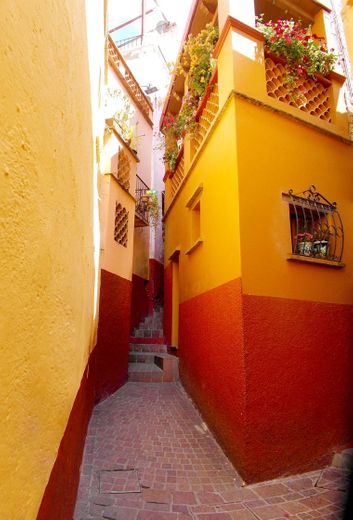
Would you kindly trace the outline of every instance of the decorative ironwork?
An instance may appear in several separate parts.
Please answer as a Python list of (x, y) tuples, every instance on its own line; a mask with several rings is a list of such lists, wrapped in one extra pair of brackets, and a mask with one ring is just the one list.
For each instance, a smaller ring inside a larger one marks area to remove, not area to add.
[(136, 174), (136, 195), (135, 218), (135, 227), (149, 226), (149, 215), (147, 201), (148, 203), (149, 196), (146, 194), (149, 189), (148, 185)]
[(294, 255), (304, 256), (337, 262), (341, 262), (343, 254), (344, 244), (344, 233), (343, 224), (337, 208), (336, 202), (329, 202), (324, 196), (317, 192), (315, 186), (311, 185), (307, 190), (295, 195), (292, 189), (288, 192), (290, 203), (290, 216), (292, 239), (292, 251)]

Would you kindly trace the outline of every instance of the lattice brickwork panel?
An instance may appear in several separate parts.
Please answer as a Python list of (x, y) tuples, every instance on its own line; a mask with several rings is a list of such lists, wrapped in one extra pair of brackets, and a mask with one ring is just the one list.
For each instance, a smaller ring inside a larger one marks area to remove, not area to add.
[(184, 158), (183, 156), (180, 160), (176, 170), (175, 170), (174, 174), (171, 179), (171, 187), (172, 195), (173, 197), (178, 188), (184, 177), (185, 172), (184, 171)]
[(329, 88), (326, 87), (310, 78), (300, 78), (294, 91), (292, 93), (286, 84), (286, 66), (280, 63), (275, 63), (271, 58), (266, 58), (265, 62), (266, 76), (266, 85), (268, 95), (278, 100), (286, 103), (314, 116), (326, 121), (331, 122), (330, 111), (330, 105)]
[(116, 241), (123, 246), (127, 248), (128, 234), (128, 212), (121, 204), (116, 202), (115, 216), (114, 239)]
[(194, 135), (192, 145), (193, 155), (195, 155), (202, 143), (204, 139), (207, 132), (211, 126), (213, 122), (218, 111), (219, 105), (218, 86), (219, 85), (215, 84), (200, 118), (197, 129)]
[(118, 154), (118, 165), (117, 178), (119, 182), (124, 188), (128, 190), (130, 186), (130, 163), (126, 153), (125, 152), (121, 147)]

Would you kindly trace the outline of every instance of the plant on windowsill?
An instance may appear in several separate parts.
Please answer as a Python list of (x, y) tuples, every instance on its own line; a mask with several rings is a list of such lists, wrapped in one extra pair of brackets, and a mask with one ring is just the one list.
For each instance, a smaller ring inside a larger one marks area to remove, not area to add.
[(313, 234), (312, 234), (308, 232), (301, 232), (303, 233), (298, 233), (296, 237), (297, 245), (297, 252), (299, 255), (310, 256), (312, 255), (313, 245)]
[(264, 35), (265, 43), (265, 50), (270, 53), (285, 60), (287, 67), (286, 82), (289, 88), (293, 90), (297, 83), (298, 79), (310, 77), (315, 80), (317, 75), (326, 76), (332, 71), (337, 60), (337, 56), (332, 48), (328, 51), (325, 39), (313, 34), (311, 27), (303, 27), (301, 23), (292, 19), (288, 20), (279, 20), (276, 22), (270, 21), (265, 23), (262, 15), (257, 18), (257, 29)]

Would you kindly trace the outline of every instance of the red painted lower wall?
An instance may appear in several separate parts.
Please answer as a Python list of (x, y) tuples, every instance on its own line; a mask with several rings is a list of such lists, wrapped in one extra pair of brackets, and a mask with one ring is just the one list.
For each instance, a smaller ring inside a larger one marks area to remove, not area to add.
[(127, 380), (129, 331), (131, 296), (131, 282), (102, 269), (101, 278), (100, 305), (97, 344), (92, 353), (69, 417), (66, 429), (58, 451), (57, 457), (44, 494), (38, 515), (36, 520), (71, 520), (73, 516), (79, 479), (80, 468), (88, 424), (94, 404), (103, 399), (118, 389)]
[(262, 480), (286, 473), (293, 473), (318, 467), (331, 459), (332, 449), (353, 440), (353, 424), (352, 420), (353, 404), (353, 308), (348, 305), (343, 305), (244, 295), (243, 301), (247, 389), (247, 405), (246, 409), (247, 425), (247, 480)]
[(172, 321), (172, 282), (173, 264), (170, 262), (166, 267), (164, 271), (164, 334), (166, 338), (166, 342), (171, 346)]
[(179, 351), (181, 379), (221, 444), (247, 483), (259, 481), (316, 468), (329, 461), (335, 448), (349, 444), (353, 439), (353, 347), (353, 310), (351, 306), (265, 297), (242, 295), (240, 280), (235, 280), (182, 303), (180, 307)]
[(91, 377), (87, 377), (87, 369), (82, 379), (81, 385), (72, 409), (65, 432), (58, 451), (57, 457), (50, 476), (41, 504), (36, 520), (67, 520), (72, 519), (76, 498), (80, 475), (80, 469), (88, 423), (91, 415), (94, 401), (94, 389)]
[(95, 400), (98, 401), (106, 397), (111, 394), (127, 381), (128, 368), (129, 336), (129, 330), (131, 307), (131, 299), (132, 285), (130, 281), (102, 269), (101, 276), (99, 318), (97, 344), (91, 356), (90, 366), (94, 374)]
[(245, 448), (245, 373), (243, 343), (241, 287), (240, 280), (234, 280), (180, 304), (179, 350), (180, 376), (183, 384), (201, 410), (206, 421), (240, 472), (244, 472)]
[(147, 291), (148, 280), (145, 279), (137, 275), (133, 274), (132, 279), (132, 301), (131, 310), (130, 331), (132, 331), (148, 314), (149, 310), (148, 296)]
[(155, 259), (151, 258), (149, 260), (149, 276), (148, 291), (150, 302), (152, 304), (153, 308), (157, 305), (162, 305), (164, 300), (164, 266), (159, 262)]

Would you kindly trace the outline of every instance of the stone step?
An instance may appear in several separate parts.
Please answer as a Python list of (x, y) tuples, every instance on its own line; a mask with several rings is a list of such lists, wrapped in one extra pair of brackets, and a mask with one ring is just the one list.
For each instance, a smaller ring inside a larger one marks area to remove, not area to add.
[[(178, 358), (168, 354), (162, 353), (154, 353), (146, 357), (146, 354), (142, 354), (142, 359), (145, 359), (145, 362), (129, 362), (129, 381), (142, 382), (170, 382), (179, 380)], [(133, 353), (132, 356), (138, 356), (138, 353)]]
[(129, 363), (128, 380), (132, 382), (163, 382), (163, 370), (156, 365), (152, 364)]
[(138, 344), (165, 344), (167, 339), (163, 336), (159, 337), (138, 337), (130, 336), (129, 341), (129, 343)]
[(333, 467), (340, 469), (347, 470), (352, 466), (353, 456), (353, 448), (346, 448), (348, 449), (340, 450), (336, 451), (333, 457), (332, 464)]
[(137, 327), (135, 327), (135, 331), (159, 329), (161, 329), (163, 328), (162, 323), (158, 323), (142, 323)]
[(131, 352), (152, 353), (166, 353), (168, 352), (168, 348), (166, 344), (162, 344), (154, 343), (156, 344), (134, 343), (129, 343), (129, 351)]
[(149, 351), (142, 352), (134, 351), (129, 353), (129, 363), (136, 363), (153, 364), (154, 360), (155, 354), (163, 354), (158, 351), (159, 352), (147, 352)]
[(149, 316), (145, 318), (145, 319), (141, 321), (140, 325), (145, 325), (150, 324), (148, 325), (155, 324), (159, 323), (158, 324), (162, 325), (163, 320), (163, 316), (158, 316), (152, 315), (154, 316)]
[(162, 337), (163, 335), (163, 329), (147, 329), (145, 330), (134, 330), (132, 334), (132, 336), (137, 338), (141, 338)]

